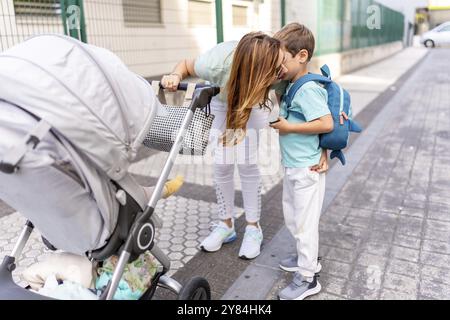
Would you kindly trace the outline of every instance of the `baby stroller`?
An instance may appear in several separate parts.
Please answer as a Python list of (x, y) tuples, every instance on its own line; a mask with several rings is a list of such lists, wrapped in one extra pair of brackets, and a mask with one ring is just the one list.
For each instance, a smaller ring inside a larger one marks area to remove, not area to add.
[(162, 266), (141, 299), (151, 299), (158, 286), (171, 290), (181, 299), (203, 300), (210, 299), (210, 288), (206, 279), (199, 277), (192, 278), (184, 286), (168, 276), (170, 261), (155, 242), (155, 227), (161, 227), (161, 221), (154, 211), (176, 157), (182, 145), (184, 133), (191, 121), (195, 110), (207, 106), (214, 95), (218, 94), (219, 88), (206, 86), (195, 90), (189, 109), (174, 142), (150, 200), (145, 195), (142, 187), (135, 182), (127, 168), (149, 151), (142, 143), (156, 115), (164, 115), (164, 109), (146, 80), (129, 71), (119, 58), (107, 50), (82, 43), (72, 38), (60, 35), (40, 35), (32, 38), (0, 54), (0, 180), (0, 198), (13, 207), (28, 219), (11, 254), (5, 257), (0, 267), (0, 299), (47, 299), (16, 284), (11, 276), (18, 259), (35, 226), (40, 231), (47, 246), (86, 256), (93, 261), (103, 261), (113, 255), (120, 257), (111, 280), (100, 298), (105, 300), (113, 298), (127, 263), (136, 259), (141, 254), (149, 250)]

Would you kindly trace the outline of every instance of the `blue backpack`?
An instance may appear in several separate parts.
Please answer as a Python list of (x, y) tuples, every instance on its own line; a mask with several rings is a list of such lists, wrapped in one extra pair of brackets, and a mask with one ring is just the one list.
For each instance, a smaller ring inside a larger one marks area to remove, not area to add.
[[(314, 81), (323, 85), (328, 94), (328, 106), (332, 116), (334, 124), (334, 128), (332, 132), (320, 135), (320, 147), (330, 150), (332, 150), (330, 157), (331, 159), (338, 158), (344, 166), (345, 164), (345, 158), (342, 149), (347, 147), (350, 132), (356, 132), (358, 133), (362, 131), (361, 127), (354, 121), (352, 119), (352, 113), (350, 97), (349, 93), (336, 83), (331, 80), (330, 71), (329, 66), (325, 65), (321, 68), (322, 75), (309, 73), (296, 81), (292, 86), (288, 92), (283, 98), (286, 103), (288, 110), (294, 97), (299, 89), (307, 82)], [(342, 112), (345, 112), (348, 116), (349, 120), (345, 120), (343, 125), (340, 124), (340, 117)]]

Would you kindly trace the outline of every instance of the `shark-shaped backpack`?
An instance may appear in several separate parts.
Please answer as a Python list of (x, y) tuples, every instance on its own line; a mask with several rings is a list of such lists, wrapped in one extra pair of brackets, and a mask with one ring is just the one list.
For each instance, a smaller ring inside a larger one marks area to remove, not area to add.
[[(328, 106), (332, 116), (334, 124), (334, 128), (332, 132), (320, 135), (320, 147), (325, 149), (332, 150), (330, 157), (331, 159), (338, 158), (344, 166), (345, 164), (345, 158), (342, 149), (346, 148), (348, 144), (348, 140), (350, 132), (354, 132), (358, 133), (362, 131), (361, 127), (356, 122), (352, 120), (352, 113), (351, 102), (349, 93), (336, 83), (331, 80), (331, 74), (328, 66), (324, 65), (321, 69), (322, 75), (309, 73), (296, 81), (292, 86), (288, 92), (283, 98), (286, 103), (288, 110), (298, 90), (307, 82), (314, 81), (323, 85), (328, 94)], [(342, 125), (341, 123), (341, 115), (344, 111), (348, 116), (348, 120), (344, 120)]]

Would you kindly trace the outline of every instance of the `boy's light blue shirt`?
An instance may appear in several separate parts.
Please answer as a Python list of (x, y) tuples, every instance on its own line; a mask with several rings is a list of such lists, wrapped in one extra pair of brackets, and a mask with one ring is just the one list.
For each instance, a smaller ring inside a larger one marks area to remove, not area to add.
[[(289, 123), (303, 123), (312, 121), (324, 116), (330, 114), (328, 106), (328, 95), (326, 90), (314, 82), (308, 82), (299, 89), (293, 99), (288, 111), (286, 104), (283, 100), (280, 108), (280, 116), (286, 118)], [(308, 135), (293, 133), (292, 134), (280, 135), (280, 145), (282, 156), (282, 162), (285, 167), (290, 168), (303, 168), (313, 166), (319, 163), (322, 150), (319, 146), (319, 135), (315, 134)], [(287, 88), (286, 94), (293, 84), (291, 83)]]

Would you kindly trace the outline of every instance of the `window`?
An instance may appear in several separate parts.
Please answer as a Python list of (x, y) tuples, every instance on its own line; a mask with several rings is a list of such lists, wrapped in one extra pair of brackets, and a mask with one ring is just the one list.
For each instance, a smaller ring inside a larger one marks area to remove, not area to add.
[(14, 0), (14, 6), (15, 14), (25, 16), (29, 15), (50, 16), (57, 16), (61, 14), (60, 0)]
[(188, 0), (188, 22), (190, 26), (214, 26), (214, 5), (213, 0)]
[(123, 11), (125, 24), (130, 25), (137, 26), (141, 26), (151, 24), (162, 24), (161, 4), (161, 0), (123, 0)]
[(238, 27), (246, 27), (249, 25), (248, 16), (248, 6), (240, 5), (232, 5), (232, 14), (233, 26)]
[(438, 31), (440, 32), (449, 32), (450, 30), (450, 25), (446, 26), (445, 26)]

